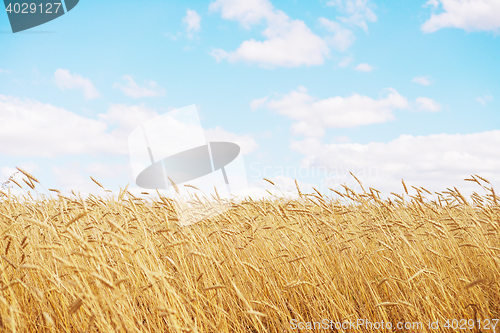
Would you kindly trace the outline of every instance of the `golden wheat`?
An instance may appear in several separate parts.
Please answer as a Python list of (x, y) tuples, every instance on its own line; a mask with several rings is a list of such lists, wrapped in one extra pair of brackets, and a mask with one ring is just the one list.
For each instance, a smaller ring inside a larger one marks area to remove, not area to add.
[[(418, 193), (412, 197), (403, 181), (405, 195), (394, 194), (396, 198), (383, 200), (374, 188), (359, 194), (345, 186), (345, 193), (334, 191), (339, 198), (328, 197), (320, 192), (304, 193), (297, 187), (299, 199), (279, 198), (233, 202), (229, 211), (188, 227), (179, 227), (174, 200), (163, 197), (147, 201), (132, 195), (126, 188), (115, 198), (64, 196), (57, 191), (58, 197), (18, 197), (2, 192), (0, 210), (0, 332), (296, 332), (298, 323), (304, 325), (327, 320), (337, 323), (360, 320), (392, 323), (393, 329), (378, 329), (362, 326), (355, 331), (394, 332), (396, 323), (423, 323), (423, 328), (414, 326), (404, 331), (448, 332), (454, 330), (444, 326), (447, 319), (473, 320), (476, 325), (467, 331), (486, 332), (484, 322), (500, 318), (500, 208), (497, 197), (487, 181), (477, 175), (468, 180), (476, 182), (489, 192), (484, 195), (473, 194), (469, 201), (455, 188), (438, 194), (438, 200), (427, 200), (420, 194), (428, 190), (414, 187)], [(441, 323), (437, 329), (428, 328), (429, 321)], [(28, 187), (34, 178), (19, 169), (28, 179)]]

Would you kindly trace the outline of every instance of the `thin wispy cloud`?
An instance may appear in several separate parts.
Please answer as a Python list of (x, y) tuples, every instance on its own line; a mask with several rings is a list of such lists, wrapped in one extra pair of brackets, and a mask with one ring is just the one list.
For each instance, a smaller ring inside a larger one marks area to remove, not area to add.
[(59, 89), (63, 90), (70, 89), (78, 89), (82, 90), (83, 94), (86, 99), (94, 99), (100, 97), (100, 93), (96, 90), (89, 78), (85, 78), (78, 74), (72, 74), (66, 69), (57, 69), (54, 74), (55, 82)]
[(410, 81), (421, 85), (427, 86), (430, 86), (432, 84), (429, 76), (419, 76), (414, 78)]
[(486, 104), (490, 102), (494, 99), (492, 95), (488, 95), (486, 94), (481, 97), (476, 98), (476, 102), (477, 100), (481, 105), (485, 106)]
[(331, 6), (335, 7), (340, 11), (348, 16), (341, 17), (337, 17), (337, 19), (344, 23), (354, 25), (361, 27), (364, 31), (368, 33), (368, 27), (367, 22), (377, 22), (377, 17), (368, 5), (368, 0), (332, 0), (327, 2), (327, 6)]
[(194, 33), (199, 31), (201, 27), (201, 18), (195, 10), (187, 9), (186, 14), (186, 15), (182, 20), (185, 25), (186, 25), (186, 29), (188, 38), (193, 38)]
[(164, 36), (168, 38), (173, 41), (175, 41), (179, 39), (182, 35), (183, 33), (179, 31), (177, 33), (173, 33), (169, 32), (163, 33), (163, 37)]
[(416, 105), (418, 110), (422, 111), (433, 112), (437, 112), (441, 110), (442, 106), (441, 104), (437, 102), (432, 99), (425, 97), (418, 97), (415, 102)]
[(349, 66), (349, 64), (353, 61), (352, 57), (346, 57), (344, 58), (338, 62), (338, 66), (342, 68), (344, 68), (348, 66)]
[(333, 35), (325, 37), (325, 40), (337, 50), (343, 52), (347, 50), (354, 42), (356, 38), (353, 32), (337, 22), (329, 20), (323, 17), (322, 16), (319, 20), (320, 25), (327, 29)]
[(117, 82), (113, 84), (113, 87), (120, 90), (124, 94), (133, 98), (150, 97), (157, 97), (166, 95), (165, 89), (161, 87), (154, 81), (144, 81), (145, 86), (140, 86), (136, 83), (132, 77), (128, 75), (124, 75), (121, 79), (125, 82)]
[(252, 110), (255, 110), (264, 106), (266, 103), (268, 99), (267, 95), (266, 97), (261, 98), (253, 100), (250, 104)]
[(365, 72), (369, 72), (373, 71), (373, 67), (366, 63), (361, 63), (355, 67), (355, 70)]

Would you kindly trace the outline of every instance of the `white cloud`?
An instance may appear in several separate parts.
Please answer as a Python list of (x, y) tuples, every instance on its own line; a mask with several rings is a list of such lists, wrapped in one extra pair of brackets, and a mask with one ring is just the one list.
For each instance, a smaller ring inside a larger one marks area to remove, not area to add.
[(116, 125), (116, 127), (111, 133), (116, 136), (122, 138), (128, 136), (132, 130), (139, 126), (144, 122), (159, 115), (155, 110), (146, 107), (142, 105), (134, 105), (130, 106), (125, 104), (112, 104), (104, 115), (99, 113), (98, 118), (107, 124), (112, 125)]
[(472, 189), (476, 191), (481, 190), (477, 185), (473, 185), (462, 180), (473, 174), (477, 174), (499, 184), (500, 152), (497, 148), (500, 144), (500, 130), (484, 132), (469, 134), (435, 134), (427, 136), (420, 136), (402, 135), (398, 138), (387, 143), (373, 142), (366, 144), (358, 144), (354, 143), (321, 145), (317, 143), (311, 144), (310, 139), (291, 142), (291, 148), (304, 155), (303, 165), (307, 167), (327, 167), (331, 176), (329, 187), (340, 189), (340, 184), (352, 179), (347, 171), (352, 171), (364, 184), (366, 189), (370, 186), (382, 191), (387, 195), (391, 192), (402, 193), (401, 178), (409, 185), (423, 186), (432, 191), (441, 191), (453, 186), (460, 188)]
[[(98, 120), (87, 118), (71, 112), (63, 108), (30, 100), (23, 100), (8, 96), (0, 95), (0, 148), (0, 154), (19, 156), (53, 156), (65, 154), (71, 155), (84, 154), (128, 154), (127, 138), (130, 131), (145, 120), (155, 116), (156, 112), (141, 106), (111, 105), (107, 113), (98, 115)], [(112, 125), (115, 129), (111, 130), (108, 125)]]
[(366, 72), (371, 72), (373, 69), (373, 67), (366, 63), (363, 63), (356, 66), (355, 70)]
[(435, 8), (439, 7), (439, 3), (440, 4), (438, 0), (428, 0), (424, 5), (424, 7), (431, 6), (434, 8)]
[(262, 98), (256, 99), (251, 102), (250, 105), (252, 110), (255, 110), (264, 106), (268, 99), (268, 97), (264, 97)]
[(320, 24), (333, 34), (333, 36), (326, 36), (325, 40), (336, 49), (342, 52), (347, 50), (352, 44), (355, 40), (354, 33), (350, 30), (344, 27), (340, 23), (333, 21), (329, 20), (325, 18), (321, 17), (319, 20)]
[(85, 78), (77, 74), (72, 74), (66, 69), (57, 69), (54, 74), (55, 78), (56, 85), (62, 90), (69, 89), (82, 89), (85, 99), (94, 99), (100, 97), (100, 93), (96, 90), (91, 81), (87, 78)]
[(423, 85), (427, 86), (431, 85), (431, 81), (428, 79), (431, 77), (427, 76), (421, 76), (413, 78), (411, 82), (414, 82)]
[[(11, 177), (15, 180), (19, 182), (23, 177), (26, 178), (23, 174), (18, 171), (16, 167), (11, 167), (5, 166), (0, 168), (1, 173), (5, 179), (4, 181), (6, 181)], [(22, 163), (16, 166), (27, 172), (31, 174), (35, 174), (35, 172), (39, 170), (39, 166), (32, 162), (28, 162), (26, 163)]]
[(3, 73), (7, 73), (5, 74), (10, 73), (12, 72), (9, 70), (1, 69), (0, 67), (0, 74)]
[(98, 193), (102, 195), (104, 193), (102, 189), (91, 180), (89, 176), (84, 177), (84, 173), (81, 172), (81, 167), (78, 163), (74, 163), (71, 165), (65, 166), (65, 167), (53, 166), (51, 168), (55, 182), (55, 187), (63, 193), (69, 193), (73, 191), (80, 194), (83, 198), (88, 197), (89, 193), (96, 195)]
[(106, 132), (107, 126), (104, 122), (86, 118), (63, 109), (51, 105), (29, 100), (21, 100), (16, 98), (0, 95), (0, 141), (0, 152), (4, 154), (26, 156), (53, 156), (57, 154), (72, 154), (95, 153), (124, 153), (126, 148), (119, 145), (116, 138)]
[(106, 180), (111, 179), (115, 179), (125, 175), (128, 176), (125, 178), (130, 178), (128, 173), (131, 173), (130, 166), (122, 164), (110, 163), (94, 162), (89, 164), (84, 167), (84, 171), (95, 179), (102, 183)]
[[(443, 8), (444, 12), (437, 14), (432, 13), (431, 18), (424, 23), (421, 27), (422, 31), (427, 33), (434, 32), (442, 28), (450, 27), (463, 29), (467, 31), (476, 31), (481, 30), (498, 32), (500, 29), (500, 1), (496, 0), (438, 0)], [(426, 4), (437, 8), (439, 4), (437, 0), (430, 0)]]
[[(319, 138), (309, 137), (299, 141), (293, 140), (290, 141), (290, 148), (294, 151), (298, 152), (306, 156), (312, 154), (315, 156), (324, 149), (324, 145), (321, 142)], [(307, 167), (311, 166), (311, 162), (308, 163), (303, 163), (302, 167), (303, 166), (307, 166)], [(310, 156), (308, 156), (308, 160), (311, 160), (313, 158)]]
[(323, 64), (325, 58), (329, 56), (329, 47), (323, 39), (313, 33), (302, 20), (291, 20), (284, 12), (274, 9), (271, 3), (267, 0), (218, 0), (210, 4), (209, 8), (212, 12), (219, 11), (224, 19), (238, 21), (243, 27), (248, 28), (253, 24), (260, 23), (263, 19), (266, 23), (266, 28), (262, 33), (266, 39), (262, 41), (257, 41), (253, 39), (245, 41), (235, 51), (229, 52), (219, 49), (213, 49), (211, 53), (218, 61), (225, 59), (231, 62), (244, 61), (258, 64), (263, 67), (272, 67), (276, 66), (291, 67), (318, 65)]
[(476, 102), (477, 101), (484, 106), (489, 102), (494, 100), (492, 95), (486, 95), (486, 94), (482, 97), (480, 97), (476, 98)]
[[(14, 175), (14, 174), (19, 171), (15, 168), (13, 168), (5, 166), (1, 168), (0, 167), (0, 172), (1, 172), (3, 177), (5, 178), (4, 181), (5, 181), (10, 177)], [(30, 171), (26, 170), (27, 171), (31, 173)], [(24, 171), (24, 168), (23, 169)]]
[(205, 130), (205, 136), (208, 141), (223, 141), (236, 143), (240, 146), (242, 154), (248, 154), (258, 149), (259, 147), (258, 143), (249, 135), (239, 135), (225, 130), (218, 126), (213, 129), (209, 129)]
[(113, 84), (113, 87), (121, 90), (124, 94), (133, 98), (165, 96), (165, 89), (161, 88), (155, 81), (148, 81), (150, 82), (145, 81), (145, 87), (141, 87), (134, 81), (132, 77), (128, 75), (125, 75), (121, 78), (126, 82), (124, 84), (117, 82)]
[(352, 61), (353, 60), (352, 57), (347, 57), (345, 58), (340, 61), (339, 60), (338, 66), (342, 68), (347, 67)]
[(341, 11), (349, 15), (348, 17), (338, 17), (339, 20), (344, 23), (349, 24), (360, 26), (365, 32), (369, 32), (368, 31), (367, 21), (372, 22), (377, 22), (377, 16), (373, 12), (367, 5), (368, 0), (336, 0), (327, 2), (327, 6), (332, 6), (336, 7)]
[(393, 110), (409, 108), (410, 104), (406, 98), (402, 96), (395, 90), (391, 88), (388, 89), (388, 95), (384, 98), (376, 100), (369, 97), (356, 94), (346, 97), (338, 96), (321, 100), (318, 100), (308, 94), (307, 89), (303, 87), (299, 87), (296, 91), (293, 91), (279, 100), (272, 100), (266, 103), (267, 107), (291, 119), (296, 121), (292, 126), (292, 132), (297, 135), (304, 135), (310, 137), (320, 137), (324, 135), (324, 130), (328, 128), (344, 128), (386, 122), (394, 119)]
[[(26, 194), (26, 192), (8, 179), (12, 179), (18, 183), (22, 186), (25, 185), (22, 179), (26, 179), (27, 178), (14, 167), (4, 166), (0, 168), (1, 173), (4, 178), (0, 181), (1, 185), (0, 190), (6, 192), (10, 191), (12, 195), (14, 195), (18, 197)], [(38, 165), (32, 162), (23, 162), (25, 163), (16, 164), (16, 166), (24, 170), (33, 175), (36, 175), (36, 173), (39, 169)]]
[(175, 34), (170, 32), (164, 33), (162, 34), (166, 37), (172, 40), (172, 41), (176, 41), (181, 35), (182, 37), (182, 32), (178, 32), (180, 31), (176, 32)]
[(229, 54), (227, 51), (220, 49), (213, 49), (208, 53), (215, 58), (217, 63), (219, 63), (223, 60), (227, 58), (228, 58)]
[(267, 0), (248, 0), (244, 1), (228, 0), (217, 0), (209, 5), (209, 10), (213, 12), (221, 11), (221, 17), (227, 20), (239, 21), (245, 28), (249, 28), (250, 25), (259, 23), (262, 19), (271, 17), (275, 15), (273, 5)]
[(416, 105), (418, 110), (420, 110), (432, 112), (437, 112), (441, 110), (442, 105), (439, 103), (429, 98), (425, 97), (418, 97), (416, 100)]
[(333, 142), (338, 143), (347, 143), (351, 141), (349, 137), (347, 136), (337, 136), (333, 138)]
[(188, 26), (186, 27), (187, 31), (188, 37), (191, 38), (193, 37), (193, 33), (199, 31), (201, 27), (200, 22), (201, 22), (201, 18), (195, 10), (191, 10), (188, 8), (186, 12), (186, 16), (181, 20)]
[(332, 6), (341, 7), (342, 5), (342, 0), (331, 0), (326, 3), (327, 6)]

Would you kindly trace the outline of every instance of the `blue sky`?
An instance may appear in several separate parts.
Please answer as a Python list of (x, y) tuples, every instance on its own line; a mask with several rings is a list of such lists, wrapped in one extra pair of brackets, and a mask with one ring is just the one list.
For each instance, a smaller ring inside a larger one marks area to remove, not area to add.
[(292, 189), (295, 177), (304, 188), (315, 187), (328, 194), (328, 187), (339, 189), (342, 182), (355, 187), (350, 170), (366, 184), (386, 193), (402, 191), (401, 180), (436, 192), (454, 186), (467, 192), (478, 189), (462, 180), (472, 174), (478, 174), (500, 185), (500, 38), (500, 3), (495, 0), (467, 0), (393, 1), (365, 0), (295, 1), (242, 0), (195, 1), (103, 1), (83, 0), (70, 12), (55, 20), (23, 32), (12, 34), (6, 12), (0, 13), (0, 176), (6, 179), (19, 167), (33, 173), (46, 188), (100, 193), (100, 189), (89, 179), (91, 175), (114, 192), (128, 183), (137, 191), (127, 149), (127, 135), (142, 122), (171, 110), (193, 104), (197, 105), (202, 125), (212, 139), (237, 142), (242, 148), (251, 193), (259, 193), (269, 185), (262, 178), (270, 178), (284, 191)]

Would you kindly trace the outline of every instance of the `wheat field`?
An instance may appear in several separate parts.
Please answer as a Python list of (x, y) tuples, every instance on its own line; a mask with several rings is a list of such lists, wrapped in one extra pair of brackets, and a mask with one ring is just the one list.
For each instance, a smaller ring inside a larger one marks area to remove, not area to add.
[(381, 199), (379, 192), (371, 188), (358, 193), (347, 187), (329, 197), (319, 193), (302, 193), (297, 186), (298, 197), (231, 201), (231, 210), (185, 228), (179, 225), (173, 201), (166, 197), (150, 200), (132, 195), (126, 188), (116, 197), (97, 197), (91, 195), (85, 199), (78, 195), (50, 197), (39, 193), (36, 178), (21, 170), (25, 177), (23, 186), (28, 192), (23, 196), (14, 196), (7, 191), (0, 191), (0, 332), (386, 332), (492, 332), (500, 315), (499, 265), (500, 261), (500, 200), (487, 180), (475, 175), (467, 180), (476, 182), (482, 194), (475, 193), (467, 200), (455, 188), (436, 194), (437, 200), (425, 199), (426, 189), (414, 187), (416, 194), (411, 196), (404, 182), (404, 193)]

